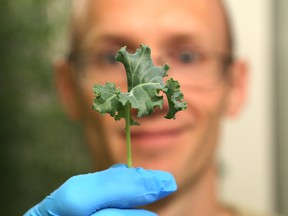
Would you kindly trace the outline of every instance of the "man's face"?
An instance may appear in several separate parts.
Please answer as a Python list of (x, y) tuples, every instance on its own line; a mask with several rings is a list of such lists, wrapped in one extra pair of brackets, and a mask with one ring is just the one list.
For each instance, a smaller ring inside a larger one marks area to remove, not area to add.
[[(100, 53), (115, 51), (126, 44), (131, 51), (143, 43), (151, 47), (153, 60), (156, 65), (170, 64), (161, 58), (163, 54), (171, 53), (175, 50), (176, 55), (179, 50), (199, 50), (211, 57), (213, 53), (229, 53), (225, 24), (218, 1), (210, 0), (130, 0), (97, 0), (90, 2), (87, 18), (87, 28), (81, 43), (83, 50), (96, 50)], [(164, 118), (167, 110), (167, 101), (164, 105), (163, 110), (158, 110), (150, 116), (136, 119), (142, 126), (133, 126), (131, 130), (133, 166), (140, 166), (149, 169), (158, 169), (172, 172), (180, 185), (197, 178), (200, 174), (213, 160), (219, 132), (220, 120), (227, 107), (231, 84), (224, 78), (213, 84), (199, 87), (193, 85), (192, 75), (188, 73), (183, 73), (172, 67), (169, 76), (179, 81), (185, 99), (187, 103), (187, 110), (176, 113), (176, 120), (168, 120)], [(90, 87), (88, 88), (79, 87), (77, 95), (82, 119), (90, 148), (99, 170), (115, 163), (126, 163), (125, 131), (124, 120), (116, 122), (113, 118), (108, 115), (103, 116), (92, 110), (93, 93)], [(115, 70), (115, 75), (110, 76), (99, 68), (97, 79), (88, 81), (93, 83), (113, 81), (124, 91), (126, 83), (124, 71), (120, 68), (119, 73)], [(110, 64), (108, 58), (106, 63)]]

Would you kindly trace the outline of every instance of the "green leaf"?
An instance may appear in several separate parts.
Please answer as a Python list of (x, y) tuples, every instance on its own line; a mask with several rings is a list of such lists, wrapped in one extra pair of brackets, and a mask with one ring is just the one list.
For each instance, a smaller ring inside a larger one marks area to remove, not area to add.
[[(123, 64), (126, 70), (128, 92), (123, 93), (115, 87), (115, 84), (111, 83), (107, 83), (104, 85), (95, 85), (93, 89), (95, 95), (93, 108), (102, 114), (108, 113), (117, 120), (125, 117), (125, 108), (128, 102), (131, 104), (131, 108), (138, 111), (137, 116), (139, 118), (145, 115), (149, 115), (153, 112), (155, 107), (162, 108), (163, 102), (163, 96), (160, 95), (160, 91), (164, 92), (167, 96), (169, 107), (169, 111), (165, 117), (169, 119), (174, 118), (177, 111), (186, 109), (186, 102), (183, 102), (183, 95), (180, 91), (180, 86), (178, 82), (171, 79), (164, 84), (163, 78), (167, 76), (167, 72), (170, 67), (166, 64), (160, 67), (153, 64), (151, 57), (151, 51), (149, 47), (142, 44), (133, 55), (126, 51), (126, 47), (121, 48), (116, 55), (115, 59)], [(137, 125), (138, 123), (131, 118), (131, 125)]]
[(119, 111), (120, 113), (122, 109), (124, 110), (122, 105), (119, 101), (119, 97), (120, 91), (116, 87), (114, 83), (108, 82), (104, 85), (94, 85), (93, 90), (95, 95), (94, 99), (93, 108), (95, 110), (102, 114), (108, 113), (113, 117), (117, 118), (117, 115)]
[(180, 86), (178, 81), (173, 80), (173, 78), (170, 79), (166, 81), (166, 88), (164, 91), (167, 96), (167, 98), (169, 106), (169, 110), (165, 118), (170, 119), (172, 118), (175, 119), (175, 116), (176, 112), (183, 110), (185, 110), (187, 106), (187, 104), (184, 100), (183, 102), (183, 94), (180, 90)]
[[(121, 93), (119, 88), (116, 88), (115, 84), (110, 82), (108, 82), (104, 85), (97, 85), (99, 84), (94, 85), (93, 89), (95, 97), (94, 98), (93, 109), (97, 111), (103, 115), (106, 113), (110, 114), (110, 116), (114, 117), (115, 120), (119, 120), (122, 118), (126, 118), (125, 115), (125, 108), (119, 100), (119, 96)], [(139, 123), (130, 118), (130, 125), (139, 125)]]
[(115, 58), (119, 62), (123, 63), (126, 70), (128, 92), (122, 93), (119, 88), (116, 88), (115, 84), (108, 82), (104, 85), (95, 85), (93, 89), (95, 96), (94, 98), (93, 109), (103, 114), (108, 113), (116, 120), (125, 119), (126, 123), (125, 127), (126, 133), (127, 159), (128, 167), (132, 167), (132, 154), (131, 149), (130, 126), (133, 125), (138, 125), (140, 124), (131, 118), (131, 108), (138, 110), (137, 117), (142, 117), (144, 115), (148, 115), (153, 112), (155, 107), (159, 107), (162, 108), (163, 102), (163, 98), (160, 94), (161, 90), (167, 97), (169, 110), (165, 118), (171, 119), (175, 117), (176, 112), (186, 109), (186, 102), (183, 101), (183, 95), (180, 90), (180, 86), (178, 82), (170, 78), (165, 85), (163, 79), (167, 74), (169, 67), (167, 64), (161, 67), (154, 66), (151, 57), (151, 51), (149, 47), (142, 44), (133, 55), (126, 51), (126, 47), (121, 48), (118, 52)]
[(126, 70), (128, 89), (128, 93), (120, 93), (120, 102), (125, 106), (128, 101), (131, 103), (131, 107), (138, 110), (137, 117), (141, 117), (152, 113), (155, 107), (159, 107), (162, 108), (163, 101), (163, 97), (158, 94), (164, 87), (163, 77), (167, 76), (168, 65), (164, 65), (163, 67), (156, 67), (153, 63), (151, 57), (151, 51), (149, 47), (141, 44), (140, 49), (137, 49), (135, 53), (131, 54), (126, 51), (126, 47), (121, 48), (116, 56), (116, 60), (124, 64)]

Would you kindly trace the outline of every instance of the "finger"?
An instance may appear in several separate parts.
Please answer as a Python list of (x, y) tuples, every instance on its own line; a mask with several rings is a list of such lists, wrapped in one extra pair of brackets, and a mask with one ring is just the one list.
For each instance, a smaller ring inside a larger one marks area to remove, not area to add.
[[(99, 173), (99, 178), (101, 176), (102, 185), (100, 189), (98, 187), (97, 191), (101, 194), (105, 194), (101, 196), (101, 204), (99, 205), (100, 209), (109, 207), (124, 208), (129, 208), (147, 204), (155, 201), (164, 197), (172, 192), (176, 190), (177, 187), (174, 179), (172, 175), (166, 172), (160, 171), (145, 170), (141, 168), (114, 167), (113, 169), (109, 169), (103, 172)], [(103, 204), (103, 200), (107, 200), (107, 202)], [(103, 179), (105, 183), (103, 186)], [(119, 197), (116, 200), (115, 197)]]
[(154, 213), (146, 210), (140, 209), (123, 209), (107, 208), (109, 209), (104, 209), (99, 211), (91, 216), (156, 216), (158, 215)]
[(162, 198), (175, 191), (177, 187), (174, 179), (172, 175), (166, 172), (160, 171), (145, 170), (141, 168), (129, 168), (121, 166), (99, 172), (72, 177), (57, 190), (49, 196), (40, 204), (42, 209), (48, 209), (55, 214), (74, 216), (89, 215), (101, 209), (114, 208), (127, 209), (148, 204)]
[(125, 164), (120, 163), (116, 164), (115, 164), (110, 167), (110, 169), (115, 168), (127, 168), (129, 167)]

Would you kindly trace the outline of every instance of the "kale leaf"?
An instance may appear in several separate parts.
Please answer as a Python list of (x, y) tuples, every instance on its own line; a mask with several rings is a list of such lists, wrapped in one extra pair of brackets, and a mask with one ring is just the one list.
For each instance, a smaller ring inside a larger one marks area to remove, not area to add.
[[(187, 105), (183, 98), (179, 83), (171, 78), (164, 83), (163, 78), (167, 76), (167, 72), (170, 67), (166, 64), (160, 67), (153, 64), (151, 57), (151, 51), (149, 47), (145, 45), (140, 45), (140, 47), (133, 55), (127, 52), (126, 47), (122, 47), (114, 58), (123, 64), (126, 70), (128, 92), (123, 93), (120, 89), (116, 87), (114, 83), (108, 82), (104, 85), (100, 85), (96, 84), (93, 88), (95, 97), (94, 98), (93, 109), (103, 114), (108, 113), (116, 120), (123, 118), (126, 120), (126, 133), (128, 142), (127, 144), (129, 149), (130, 147), (130, 125), (139, 125), (138, 122), (131, 118), (131, 108), (138, 110), (137, 117), (139, 118), (145, 115), (148, 115), (152, 113), (156, 107), (162, 108), (163, 102), (163, 97), (160, 93), (166, 94), (169, 106), (169, 110), (165, 117), (169, 119), (175, 118), (175, 115), (178, 111), (185, 110)], [(132, 162), (128, 160), (128, 166), (132, 166)], [(131, 154), (131, 149), (126, 150)]]

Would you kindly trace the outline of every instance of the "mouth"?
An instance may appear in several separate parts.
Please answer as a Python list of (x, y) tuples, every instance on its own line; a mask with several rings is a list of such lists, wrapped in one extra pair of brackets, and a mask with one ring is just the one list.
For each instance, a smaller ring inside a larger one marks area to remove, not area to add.
[(186, 128), (187, 127), (182, 126), (174, 129), (167, 129), (155, 131), (142, 131), (132, 132), (131, 134), (131, 138), (134, 139), (141, 139), (149, 137), (150, 138), (154, 138), (166, 136), (174, 136), (178, 134)]
[[(155, 128), (143, 129), (131, 130), (131, 136), (132, 146), (133, 150), (138, 151), (142, 153), (155, 153), (161, 151), (167, 150), (171, 147), (175, 146), (177, 143), (181, 142), (181, 137), (184, 136), (185, 132), (189, 130), (192, 126), (191, 124), (186, 124), (179, 126), (171, 128), (172, 127), (160, 128), (160, 129), (156, 127)], [(125, 138), (125, 134), (123, 134), (123, 138)]]

